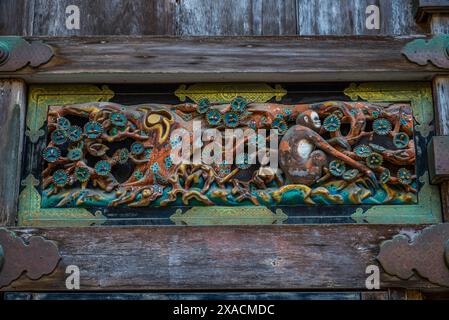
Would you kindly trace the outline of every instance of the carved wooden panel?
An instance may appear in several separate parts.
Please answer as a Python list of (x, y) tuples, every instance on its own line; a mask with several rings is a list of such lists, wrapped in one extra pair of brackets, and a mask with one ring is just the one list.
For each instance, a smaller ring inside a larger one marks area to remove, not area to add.
[[(378, 93), (378, 101), (366, 95), (364, 88), (353, 85), (340, 88), (340, 95), (324, 90), (311, 95), (304, 87), (291, 93), (280, 85), (253, 84), (181, 85), (170, 94), (136, 99), (126, 92), (111, 100), (115, 93), (105, 86), (100, 89), (93, 86), (32, 88), (27, 122), (30, 156), (25, 172), (21, 197), (21, 221), (38, 220), (44, 216), (51, 220), (65, 219), (69, 216), (95, 223), (107, 223), (129, 217), (134, 222), (148, 219), (154, 223), (196, 224), (289, 223), (316, 221), (315, 215), (321, 223), (335, 214), (340, 217), (332, 222), (362, 220), (388, 206), (395, 211), (379, 214), (393, 220), (414, 222), (418, 219), (438, 220), (439, 210), (433, 203), (424, 159), (419, 157), (432, 133), (428, 113), (432, 110), (423, 110), (411, 93), (407, 101), (404, 91), (391, 92), (385, 97)], [(422, 85), (415, 90), (425, 90)]]

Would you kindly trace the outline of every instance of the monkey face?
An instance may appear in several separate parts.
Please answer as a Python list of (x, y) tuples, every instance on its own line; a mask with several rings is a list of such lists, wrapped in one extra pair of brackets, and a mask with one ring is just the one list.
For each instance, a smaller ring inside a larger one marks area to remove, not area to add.
[(320, 129), (321, 127), (321, 121), (317, 112), (313, 111), (310, 116), (312, 123), (313, 127), (316, 129)]
[(309, 128), (315, 130), (313, 131), (318, 131), (321, 127), (321, 121), (317, 112), (309, 110), (307, 110), (299, 115), (297, 119), (297, 124), (308, 127)]

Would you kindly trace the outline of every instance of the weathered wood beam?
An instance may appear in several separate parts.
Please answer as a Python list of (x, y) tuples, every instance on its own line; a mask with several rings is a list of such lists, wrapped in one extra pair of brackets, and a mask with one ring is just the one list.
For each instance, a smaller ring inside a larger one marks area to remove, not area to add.
[(19, 193), (19, 189), (21, 170), (21, 160), (22, 154), (26, 107), (25, 92), (25, 85), (22, 81), (14, 80), (0, 80), (0, 177), (0, 226), (11, 225), (15, 224), (17, 212), (17, 202)]
[(449, 14), (449, 2), (446, 0), (414, 0), (417, 2), (416, 19), (418, 23), (425, 22), (429, 21), (433, 15), (438, 14)]
[(153, 37), (94, 37), (50, 38), (46, 37), (26, 38), (27, 41), (40, 40), (53, 47), (56, 55), (50, 62), (36, 69), (28, 68), (12, 73), (1, 73), (0, 77), (20, 77), (31, 83), (42, 82), (60, 83), (65, 82), (146, 83), (225, 81), (274, 81), (278, 82), (299, 81), (394, 81), (429, 80), (445, 71), (432, 65), (422, 66), (409, 62), (401, 52), (404, 45), (420, 36), (388, 37), (362, 36), (332, 37), (190, 37), (185, 38), (171, 37)]
[[(446, 73), (446, 76), (437, 76), (433, 81), (434, 107), (435, 109), (435, 117), (436, 135), (449, 136), (449, 77)], [(431, 30), (433, 34), (449, 33), (449, 4), (446, 0), (446, 5), (447, 13), (438, 13), (432, 14), (430, 20)], [(443, 218), (447, 223), (449, 220), (449, 180), (441, 183), (441, 194)]]
[[(426, 225), (292, 225), (288, 226), (269, 225), (263, 226), (158, 227), (33, 228), (13, 228), (17, 235), (26, 238), (40, 236), (56, 242), (62, 259), (55, 272), (34, 282), (23, 276), (1, 291), (42, 291), (65, 290), (66, 268), (69, 264), (80, 268), (80, 290), (194, 290), (209, 289), (213, 290), (256, 289), (342, 289), (365, 290), (366, 272), (367, 265), (378, 264), (376, 258), (381, 243), (399, 233), (413, 236)], [(392, 288), (437, 288), (437, 286), (415, 276), (405, 281), (381, 272), (381, 290)]]
[(430, 23), (431, 32), (434, 34), (438, 34), (442, 33), (449, 34), (449, 13), (445, 14), (433, 14)]

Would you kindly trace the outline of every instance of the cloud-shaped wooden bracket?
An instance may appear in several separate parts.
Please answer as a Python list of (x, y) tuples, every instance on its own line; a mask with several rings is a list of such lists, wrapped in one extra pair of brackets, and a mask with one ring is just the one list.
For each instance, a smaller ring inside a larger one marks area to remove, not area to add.
[(21, 276), (24, 272), (27, 277), (32, 280), (37, 280), (43, 276), (52, 273), (55, 269), (58, 263), (61, 258), (56, 244), (39, 236), (33, 236), (29, 238), (28, 243), (26, 243), (12, 231), (0, 228), (0, 288), (8, 285)]
[(46, 45), (39, 41), (35, 41), (30, 43), (19, 37), (11, 37), (0, 37), (0, 72), (7, 72), (16, 71), (28, 65), (35, 68), (50, 61), (54, 54), (53, 50), (50, 46)]
[(437, 67), (445, 69), (449, 69), (449, 35), (445, 34), (436, 36), (429, 40), (424, 39), (420, 39), (414, 40), (410, 42), (403, 47), (402, 52), (410, 61), (418, 64), (424, 66), (429, 62), (433, 63)]
[(396, 236), (391, 240), (386, 241), (382, 243), (379, 254), (377, 258), (387, 274), (393, 275), (405, 280), (409, 279), (415, 274), (435, 284), (442, 286), (449, 287), (449, 223), (436, 225), (426, 228), (412, 240), (407, 236), (401, 234)]

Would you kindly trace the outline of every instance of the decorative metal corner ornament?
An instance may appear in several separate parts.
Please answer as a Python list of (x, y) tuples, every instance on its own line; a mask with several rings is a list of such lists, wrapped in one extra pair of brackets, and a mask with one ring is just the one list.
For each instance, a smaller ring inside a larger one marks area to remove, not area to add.
[(421, 233), (412, 239), (404, 234), (397, 235), (391, 240), (383, 242), (380, 248), (380, 252), (377, 258), (387, 274), (393, 275), (405, 280), (410, 279), (415, 273), (433, 283), (443, 286), (449, 287), (449, 224), (439, 224), (423, 229)]
[(4, 228), (0, 228), (0, 248), (3, 248), (0, 252), (0, 288), (7, 286), (20, 277), (24, 271), (27, 277), (32, 280), (37, 280), (43, 276), (53, 272), (61, 258), (56, 244), (52, 241), (47, 240), (39, 236), (31, 236), (26, 243), (19, 237), (15, 233)]
[(14, 36), (9, 36), (5, 37), (0, 37), (0, 72), (9, 72), (16, 71), (28, 65), (35, 68), (50, 61), (54, 54), (53, 50), (50, 46), (46, 45), (39, 41), (35, 41), (30, 43), (24, 40), (23, 38)]
[(410, 61), (418, 64), (419, 65), (424, 66), (431, 62), (437, 67), (445, 69), (449, 69), (449, 34), (442, 34), (436, 36), (429, 40), (423, 39), (417, 39), (410, 42), (403, 47), (402, 52)]

